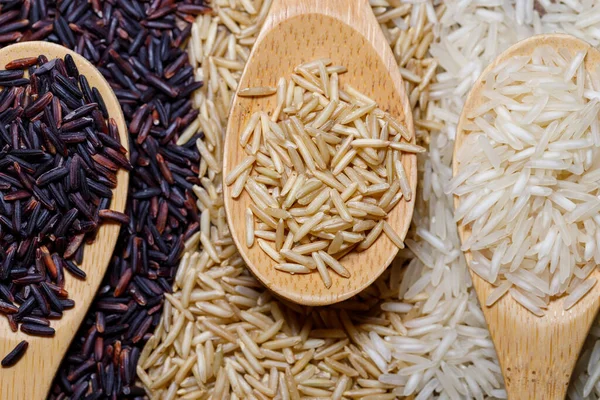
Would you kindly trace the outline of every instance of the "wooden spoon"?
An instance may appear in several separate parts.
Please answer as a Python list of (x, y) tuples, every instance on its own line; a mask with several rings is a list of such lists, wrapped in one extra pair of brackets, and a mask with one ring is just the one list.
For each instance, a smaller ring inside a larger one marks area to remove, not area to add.
[[(414, 132), (411, 110), (396, 61), (371, 10), (367, 0), (273, 0), (271, 8), (242, 75), (239, 87), (275, 86), (280, 77), (289, 77), (297, 65), (320, 58), (331, 58), (334, 64), (347, 66), (349, 72), (340, 75), (341, 87), (348, 83), (377, 101), (380, 108), (389, 112), (403, 123), (410, 132)], [(341, 301), (359, 292), (373, 282), (390, 264), (398, 250), (384, 234), (366, 251), (359, 253), (352, 252), (341, 260), (352, 276), (348, 279), (332, 274), (332, 286), (327, 290), (318, 273), (292, 275), (275, 269), (273, 261), (256, 245), (248, 248), (245, 242), (244, 212), (250, 203), (250, 198), (245, 191), (237, 200), (231, 199), (231, 188), (223, 184), (227, 220), (236, 245), (247, 265), (261, 282), (279, 295), (295, 302), (308, 305), (323, 305)], [(276, 96), (260, 98), (244, 98), (235, 94), (225, 140), (223, 177), (246, 155), (238, 141), (239, 134), (254, 111), (275, 109)], [(388, 221), (403, 239), (406, 234), (413, 214), (414, 198), (409, 202), (402, 201), (389, 213)], [(414, 192), (416, 185), (416, 155), (403, 155), (402, 160)]]
[[(83, 262), (80, 267), (88, 274), (85, 280), (76, 279), (67, 274), (65, 288), (69, 294), (69, 298), (75, 301), (75, 308), (65, 311), (61, 319), (52, 321), (51, 326), (57, 331), (53, 339), (26, 335), (20, 331), (16, 333), (12, 332), (5, 318), (0, 318), (0, 359), (10, 352), (20, 341), (25, 340), (29, 342), (29, 346), (23, 358), (15, 365), (9, 368), (0, 368), (0, 399), (29, 400), (45, 399), (56, 371), (74, 335), (78, 329), (94, 297), (110, 261), (120, 228), (119, 224), (106, 222), (101, 225), (96, 240), (90, 245), (86, 245)], [(49, 59), (62, 58), (68, 53), (73, 57), (80, 73), (86, 76), (91, 87), (96, 87), (102, 95), (110, 116), (117, 122), (122, 145), (128, 149), (127, 130), (123, 114), (117, 99), (108, 83), (92, 64), (78, 54), (59, 45), (45, 42), (26, 42), (8, 46), (0, 50), (0, 68), (4, 70), (4, 65), (11, 60), (28, 57), (36, 57), (43, 54)], [(114, 191), (110, 209), (122, 212), (126, 205), (129, 173), (121, 169), (118, 173), (118, 186)]]
[[(540, 399), (549, 400), (565, 398), (572, 372), (583, 344), (600, 305), (600, 288), (598, 284), (582, 299), (566, 312), (563, 308), (564, 296), (551, 301), (544, 317), (537, 317), (519, 304), (507, 294), (489, 308), (485, 304), (493, 286), (470, 270), (474, 286), (494, 343), (502, 369), (509, 399)], [(459, 121), (455, 145), (455, 155), (462, 145), (465, 133), (463, 127), (470, 122), (467, 115), (485, 101), (481, 95), (484, 85), (483, 78), (498, 65), (511, 57), (531, 55), (535, 48), (544, 45), (550, 46), (557, 50), (566, 49), (574, 55), (577, 51), (586, 50), (585, 68), (591, 73), (596, 73), (595, 67), (600, 63), (600, 52), (586, 42), (565, 34), (552, 34), (535, 36), (515, 44), (500, 55), (483, 72), (468, 96)], [(459, 225), (459, 234), (463, 243), (470, 235), (470, 229)], [(458, 163), (454, 157), (453, 166), (453, 174), (457, 175)], [(596, 268), (591, 275), (600, 278), (600, 272)], [(468, 263), (472, 260), (471, 254), (467, 251), (466, 256)], [(455, 196), (455, 206), (458, 207), (459, 200)]]

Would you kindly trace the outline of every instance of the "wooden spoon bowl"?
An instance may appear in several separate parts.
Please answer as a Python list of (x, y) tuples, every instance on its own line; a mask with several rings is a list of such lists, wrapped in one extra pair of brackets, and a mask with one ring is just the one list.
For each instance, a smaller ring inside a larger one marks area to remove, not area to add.
[[(491, 335), (501, 365), (509, 399), (540, 399), (549, 400), (565, 398), (571, 376), (581, 348), (600, 305), (600, 287), (596, 284), (589, 293), (566, 312), (563, 307), (564, 296), (551, 301), (544, 317), (537, 317), (519, 304), (507, 294), (490, 307), (485, 305), (493, 286), (470, 270), (471, 277)], [(587, 43), (572, 36), (560, 34), (534, 36), (515, 44), (500, 55), (485, 69), (467, 97), (458, 125), (454, 152), (457, 154), (463, 143), (466, 134), (463, 127), (470, 122), (466, 115), (486, 101), (481, 94), (484, 87), (484, 78), (497, 66), (508, 59), (517, 56), (528, 56), (538, 47), (544, 45), (550, 46), (557, 50), (566, 48), (573, 56), (577, 51), (588, 50), (584, 66), (589, 73), (596, 73), (596, 66), (600, 64), (600, 52)], [(459, 235), (463, 243), (470, 237), (470, 229), (459, 225)], [(458, 163), (455, 157), (453, 163), (453, 174), (457, 175)], [(590, 275), (600, 279), (600, 272), (596, 268)], [(470, 252), (466, 252), (467, 263), (473, 261)], [(458, 207), (459, 199), (455, 196), (455, 206)]]
[[(331, 58), (334, 64), (347, 66), (348, 72), (340, 76), (341, 87), (346, 82), (377, 101), (381, 109), (388, 111), (406, 126), (409, 132), (414, 132), (411, 109), (395, 59), (366, 0), (347, 1), (339, 0), (274, 0), (239, 83), (239, 88), (275, 86), (280, 77), (289, 77), (297, 65), (320, 58)], [(249, 249), (245, 242), (244, 213), (251, 200), (245, 191), (238, 199), (231, 199), (231, 188), (223, 184), (227, 220), (237, 248), (253, 273), (265, 286), (284, 298), (306, 305), (323, 305), (342, 301), (359, 292), (373, 282), (390, 264), (398, 250), (384, 234), (366, 251), (359, 253), (353, 252), (341, 259), (342, 264), (351, 272), (349, 280), (332, 273), (332, 286), (327, 290), (318, 273), (292, 275), (275, 269), (274, 263), (256, 244)], [(260, 98), (245, 98), (235, 95), (225, 138), (223, 177), (246, 156), (239, 143), (239, 135), (254, 111), (275, 109), (276, 96)], [(401, 237), (405, 237), (412, 218), (415, 197), (409, 202), (402, 200), (389, 214), (387, 220)], [(402, 155), (402, 161), (414, 193), (416, 186), (416, 155)]]
[[(104, 221), (99, 230), (96, 240), (91, 245), (86, 245), (83, 261), (80, 267), (87, 273), (86, 280), (75, 279), (67, 273), (65, 288), (69, 294), (69, 298), (75, 301), (75, 309), (65, 311), (61, 319), (52, 321), (51, 326), (57, 331), (53, 339), (27, 335), (19, 331), (15, 333), (11, 331), (6, 318), (0, 318), (0, 359), (10, 352), (20, 341), (25, 340), (29, 342), (29, 347), (23, 358), (15, 366), (0, 369), (0, 399), (27, 400), (45, 399), (56, 371), (71, 341), (78, 329), (96, 293), (108, 266), (119, 234), (120, 224)], [(108, 83), (94, 66), (80, 55), (59, 45), (45, 42), (26, 42), (8, 46), (0, 50), (0, 69), (11, 60), (28, 57), (36, 57), (43, 54), (49, 59), (62, 58), (68, 54), (72, 56), (80, 73), (86, 76), (91, 87), (96, 87), (104, 99), (109, 115), (116, 121), (122, 145), (129, 150), (126, 124), (118, 101)], [(117, 173), (118, 185), (113, 191), (113, 197), (110, 208), (120, 212), (124, 211), (127, 197), (129, 173), (122, 169)]]

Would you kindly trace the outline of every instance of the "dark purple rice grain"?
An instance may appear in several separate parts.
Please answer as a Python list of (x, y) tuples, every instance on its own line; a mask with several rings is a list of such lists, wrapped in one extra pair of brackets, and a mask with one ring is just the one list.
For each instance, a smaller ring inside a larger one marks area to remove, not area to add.
[(46, 298), (41, 293), (36, 285), (31, 284), (29, 287), (31, 290), (32, 294), (36, 301), (37, 305), (40, 310), (42, 314), (46, 316), (49, 315), (50, 310), (50, 306)]
[[(40, 274), (29, 274), (21, 278), (13, 279), (13, 284), (18, 285), (27, 285), (35, 283), (39, 283), (43, 281), (45, 277)], [(13, 275), (14, 273), (15, 269), (14, 271), (13, 269)]]
[[(52, 33), (54, 28), (52, 23), (44, 25), (39, 25), (39, 27), (37, 31), (27, 35), (28, 36), (23, 36), (24, 40), (22, 41), (31, 41), (40, 40), (46, 37), (50, 34)], [(45, 0), (40, 0), (41, 3)]]
[(64, 264), (64, 268), (68, 270), (71, 274), (80, 279), (85, 279), (86, 275), (85, 271), (84, 271), (79, 268), (78, 268), (76, 264), (69, 260), (65, 260)]
[(18, 32), (10, 32), (12, 33), (0, 34), (0, 43), (6, 43), (15, 42), (22, 38), (23, 36), (24, 35)]
[(54, 95), (50, 92), (46, 92), (43, 96), (39, 97), (36, 101), (27, 107), (24, 111), (24, 115), (27, 117), (32, 117), (40, 112), (52, 101)]
[(42, 282), (41, 285), (40, 285), (43, 291), (45, 296), (49, 303), (52, 309), (53, 309), (58, 312), (63, 312), (64, 308), (60, 302), (56, 294), (46, 282)]
[(82, 399), (84, 394), (87, 390), (88, 386), (87, 382), (84, 381), (74, 386), (73, 393), (71, 397), (73, 400), (78, 399)]
[[(10, 274), (10, 278), (13, 280), (26, 276), (28, 273), (28, 269), (24, 268), (12, 268)], [(26, 298), (27, 294), (25, 291), (29, 290), (26, 288), (24, 292)], [(22, 298), (17, 298), (18, 302), (22, 301)]]
[[(64, 258), (73, 258), (81, 248), (82, 244), (84, 243), (87, 232), (83, 232), (79, 234), (74, 236), (73, 236), (66, 246), (64, 253)], [(85, 272), (81, 271), (78, 276), (72, 269), (67, 268), (72, 274), (85, 279)], [(93, 230), (88, 230), (89, 233)], [(81, 223), (78, 225), (81, 226)], [(75, 225), (72, 226), (75, 227)], [(94, 227), (95, 230), (95, 224)]]
[(82, 364), (70, 373), (66, 378), (70, 381), (75, 381), (82, 375), (87, 371), (95, 367), (95, 361), (93, 360), (87, 360)]
[(61, 141), (66, 144), (74, 144), (81, 143), (85, 142), (88, 138), (85, 133), (81, 132), (77, 132), (73, 133), (61, 134), (60, 137)]
[(23, 323), (20, 327), (21, 331), (27, 334), (35, 336), (50, 337), (54, 336), (55, 332), (54, 328), (48, 327), (43, 325), (28, 323)]
[(1, 363), (2, 367), (6, 368), (14, 365), (22, 358), (26, 351), (28, 347), (28, 341), (23, 340), (8, 354), (2, 359)]
[(56, 59), (52, 59), (54, 60), (47, 61), (43, 63), (41, 63), (40, 67), (36, 69), (33, 73), (33, 75), (40, 75), (45, 74), (54, 69), (56, 64)]
[(17, 70), (10, 70), (6, 69), (8, 70), (1, 70), (0, 73), (0, 82), (15, 80), (21, 78), (23, 78), (25, 72), (21, 69)]
[(66, 122), (62, 125), (61, 130), (62, 132), (79, 131), (86, 127), (87, 127), (93, 124), (94, 120), (92, 118), (86, 117), (80, 117), (80, 118)]
[(4, 299), (4, 300), (9, 302), (12, 303), (15, 301), (14, 296), (8, 288), (8, 287), (2, 284), (0, 284), (0, 299)]
[[(79, 78), (79, 72), (73, 58), (70, 54), (67, 54), (64, 59), (65, 65), (69, 76), (77, 78), (78, 76)], [(81, 5), (85, 7), (85, 3)]]
[(110, 220), (115, 221), (121, 223), (125, 225), (129, 224), (130, 220), (130, 219), (128, 215), (123, 213), (117, 212), (113, 210), (104, 209), (99, 211), (99, 217), (102, 219)]
[(105, 327), (105, 322), (104, 313), (100, 312), (99, 312), (97, 313), (96, 314), (96, 324), (95, 322), (96, 329), (98, 333), (104, 333)]
[[(25, 78), (19, 78), (21, 79), (8, 80), (4, 81), (0, 81), (1, 86), (8, 87), (17, 87), (26, 85), (30, 82), (29, 79)], [(13, 118), (8, 117), (4, 117), (3, 120), (7, 123), (12, 121), (17, 115), (13, 115), (11, 114), (9, 115)]]
[(17, 313), (18, 309), (17, 307), (12, 304), (4, 302), (5, 301), (0, 301), (0, 313), (7, 314), (13, 314)]
[(18, 17), (21, 13), (19, 10), (13, 10), (3, 13), (5, 14), (0, 15), (0, 23), (3, 24), (7, 23), (14, 19)]
[(95, 109), (98, 107), (97, 103), (89, 103), (87, 104), (82, 106), (72, 111), (64, 116), (63, 119), (66, 122), (85, 116), (89, 114)]
[(69, 309), (74, 307), (75, 306), (75, 302), (73, 300), (69, 299), (61, 299), (59, 300), (64, 309)]
[(58, 15), (55, 20), (54, 27), (58, 37), (60, 38), (61, 42), (64, 46), (72, 48), (75, 43), (75, 39), (73, 33), (69, 27), (68, 23), (62, 16)]
[(18, 332), (18, 324), (15, 320), (15, 319), (13, 315), (7, 315), (7, 319), (9, 324), (9, 326), (12, 332)]
[(95, 305), (97, 309), (105, 311), (110, 311), (123, 313), (127, 311), (128, 309), (127, 305), (123, 304), (113, 304), (108, 302), (104, 302), (98, 301)]
[[(79, 99), (83, 99), (83, 94), (79, 87), (71, 82), (70, 80), (61, 74), (55, 74), (55, 80), (64, 88), (75, 97)], [(62, 65), (63, 67), (65, 63), (59, 63), (60, 59), (58, 59), (56, 64), (57, 68)], [(65, 74), (66, 72), (66, 66), (65, 68)]]
[(128, 330), (128, 325), (126, 324), (121, 324), (117, 325), (113, 325), (105, 329), (105, 337), (106, 337), (117, 334), (123, 333)]
[(23, 324), (24, 323), (31, 323), (46, 326), (50, 326), (50, 322), (48, 319), (41, 317), (31, 316), (27, 316), (22, 319)]
[(38, 177), (36, 181), (36, 185), (40, 186), (44, 186), (50, 183), (61, 179), (69, 173), (68, 169), (63, 166), (61, 166), (52, 169), (44, 173)]

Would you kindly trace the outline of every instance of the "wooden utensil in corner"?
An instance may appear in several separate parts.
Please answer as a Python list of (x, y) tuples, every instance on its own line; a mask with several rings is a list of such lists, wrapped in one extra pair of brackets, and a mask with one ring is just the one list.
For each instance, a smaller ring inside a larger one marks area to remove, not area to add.
[[(45, 400), (56, 371), (71, 341), (79, 327), (94, 297), (110, 261), (120, 228), (119, 224), (108, 222), (101, 225), (96, 240), (85, 248), (84, 258), (81, 267), (87, 274), (86, 280), (75, 279), (67, 273), (65, 288), (69, 294), (69, 298), (75, 301), (75, 308), (65, 311), (61, 319), (52, 321), (51, 325), (56, 331), (55, 337), (49, 338), (26, 335), (20, 331), (15, 333), (11, 331), (5, 318), (0, 318), (0, 359), (10, 352), (21, 340), (29, 341), (29, 347), (23, 358), (15, 365), (9, 368), (0, 368), (0, 399), (13, 400)], [(68, 53), (73, 57), (80, 73), (86, 76), (91, 87), (96, 87), (102, 95), (110, 116), (116, 121), (122, 145), (129, 151), (127, 129), (119, 102), (108, 83), (90, 62), (74, 52), (56, 44), (44, 42), (26, 42), (8, 46), (0, 50), (0, 68), (3, 69), (5, 64), (11, 60), (28, 57), (36, 57), (43, 54), (49, 59), (62, 58)], [(123, 212), (127, 198), (129, 174), (124, 170), (118, 170), (118, 186), (114, 191), (110, 209)]]
[[(238, 87), (275, 86), (280, 77), (289, 77), (297, 65), (320, 58), (331, 58), (334, 64), (347, 66), (348, 72), (339, 76), (341, 84), (348, 83), (377, 101), (381, 107), (403, 122), (414, 138), (414, 129), (410, 107), (396, 61), (371, 10), (367, 0), (273, 0), (272, 6), (247, 63)], [(386, 269), (398, 250), (384, 234), (365, 252), (348, 254), (341, 261), (353, 275), (348, 280), (332, 273), (332, 286), (327, 290), (317, 273), (292, 275), (275, 269), (273, 261), (256, 245), (249, 249), (245, 242), (244, 212), (250, 203), (250, 198), (245, 191), (237, 200), (231, 199), (231, 188), (224, 184), (223, 188), (227, 218), (237, 248), (251, 270), (263, 284), (284, 298), (306, 305), (324, 305), (344, 300), (357, 293), (369, 285)], [(260, 98), (245, 98), (235, 95), (230, 115), (224, 147), (223, 177), (245, 156), (239, 142), (239, 134), (254, 111), (275, 109), (275, 96)], [(388, 221), (404, 239), (412, 218), (415, 198), (408, 202), (403, 200), (389, 213)], [(414, 192), (416, 185), (416, 155), (403, 155), (402, 160)]]
[[(501, 366), (509, 399), (513, 400), (530, 399), (557, 400), (565, 398), (571, 376), (580, 351), (600, 304), (600, 285), (596, 284), (588, 294), (569, 310), (565, 311), (563, 305), (564, 298), (552, 300), (544, 316), (538, 318), (507, 295), (490, 307), (485, 306), (487, 297), (494, 287), (470, 270), (474, 286), (496, 349)], [(596, 66), (600, 64), (600, 52), (587, 43), (572, 36), (560, 34), (534, 36), (520, 42), (509, 48), (487, 67), (473, 87), (465, 103), (457, 128), (455, 147), (455, 155), (463, 142), (465, 133), (463, 128), (468, 121), (467, 115), (485, 101), (480, 94), (484, 85), (483, 78), (493, 69), (501, 63), (515, 56), (531, 55), (534, 49), (542, 45), (547, 45), (557, 49), (567, 49), (574, 55), (577, 51), (588, 50), (584, 66), (591, 74), (596, 72)], [(470, 230), (459, 227), (459, 234), (463, 243), (470, 235)], [(453, 161), (453, 172), (456, 176), (458, 167), (456, 157)], [(600, 280), (600, 272), (596, 268), (591, 275)], [(471, 254), (467, 251), (466, 256), (468, 263), (472, 260)], [(454, 203), (458, 207), (458, 198)]]

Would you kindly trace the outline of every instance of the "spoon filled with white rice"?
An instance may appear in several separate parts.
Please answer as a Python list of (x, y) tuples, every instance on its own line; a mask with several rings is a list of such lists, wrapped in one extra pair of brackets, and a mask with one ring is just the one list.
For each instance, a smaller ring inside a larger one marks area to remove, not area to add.
[(600, 70), (600, 52), (572, 35), (537, 35), (518, 43), (504, 52), (482, 74), (467, 99), (458, 125), (454, 161), (454, 176), (448, 188), (455, 196), (456, 220), (473, 279), (503, 370), (509, 398), (564, 398), (575, 362), (600, 303), (597, 266), (600, 261)]

